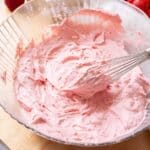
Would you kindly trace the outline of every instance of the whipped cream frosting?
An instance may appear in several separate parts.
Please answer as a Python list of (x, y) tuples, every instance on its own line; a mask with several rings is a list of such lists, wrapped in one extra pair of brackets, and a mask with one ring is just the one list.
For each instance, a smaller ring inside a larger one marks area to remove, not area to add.
[(121, 25), (121, 21), (119, 16), (114, 16), (98, 10), (83, 9), (64, 20), (60, 25), (55, 25), (48, 28), (51, 34), (44, 38), (40, 43), (36, 44), (33, 42), (21, 53), (17, 65), (14, 82), (16, 97), (24, 113), (23, 114), (24, 119), (31, 125), (39, 131), (49, 136), (63, 140), (75, 142), (84, 142), (97, 143), (112, 140), (117, 137), (125, 134), (139, 125), (143, 119), (145, 114), (145, 108), (148, 102), (146, 96), (149, 90), (150, 84), (144, 77), (139, 67), (134, 69), (122, 77), (117, 81), (112, 83), (110, 77), (105, 74), (107, 60), (118, 57), (127, 55), (126, 49), (125, 49), (123, 36), (125, 31)]

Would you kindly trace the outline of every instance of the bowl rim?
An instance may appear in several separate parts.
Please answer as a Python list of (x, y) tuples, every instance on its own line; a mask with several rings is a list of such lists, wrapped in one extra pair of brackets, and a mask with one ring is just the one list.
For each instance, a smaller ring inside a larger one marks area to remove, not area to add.
[[(135, 132), (134, 134), (128, 135), (128, 133), (124, 135), (122, 136), (124, 137), (120, 136), (118, 137), (119, 139), (115, 141), (107, 141), (103, 143), (93, 143), (77, 142), (71, 142), (59, 139), (60, 138), (56, 138), (49, 136), (48, 136), (44, 134), (39, 131), (38, 131), (32, 127), (26, 124), (22, 121), (16, 118), (13, 114), (8, 111), (7, 111), (6, 107), (4, 107), (0, 102), (0, 107), (2, 107), (2, 108), (9, 116), (20, 124), (24, 126), (24, 127), (28, 129), (37, 135), (53, 142), (55, 142), (59, 144), (70, 145), (78, 147), (85, 147), (89, 148), (100, 147), (107, 146), (119, 143), (125, 141), (126, 141), (137, 135), (146, 130), (148, 130), (148, 126), (144, 126), (141, 130)], [(9, 15), (6, 19), (3, 19), (5, 20), (1, 22), (0, 26), (5, 23), (5, 21), (14, 15), (26, 5), (32, 3), (37, 0), (29, 0), (31, 1), (27, 1), (22, 5), (18, 7), (18, 8), (14, 10), (14, 12)], [(149, 18), (146, 14), (146, 13), (142, 11), (142, 10), (128, 2), (123, 0), (117, 0), (124, 4), (129, 6), (130, 7), (134, 9), (143, 15), (144, 18), (149, 20)], [(52, 2), (55, 0), (49, 0), (49, 2), (52, 1)], [(83, 0), (81, 1), (85, 1), (87, 0)]]

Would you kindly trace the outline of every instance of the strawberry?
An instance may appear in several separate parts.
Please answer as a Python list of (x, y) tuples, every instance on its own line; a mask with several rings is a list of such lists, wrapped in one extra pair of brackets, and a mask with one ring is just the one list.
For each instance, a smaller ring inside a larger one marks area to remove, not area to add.
[(5, 3), (9, 10), (12, 11), (14, 10), (19, 6), (24, 3), (25, 0), (5, 0)]
[(129, 2), (136, 6), (144, 11), (146, 11), (148, 8), (150, 4), (150, 0), (128, 0), (128, 2)]
[(128, 2), (136, 6), (142, 10), (149, 16), (150, 16), (149, 10), (150, 6), (150, 0), (127, 0)]
[(150, 17), (150, 7), (146, 12), (149, 17)]

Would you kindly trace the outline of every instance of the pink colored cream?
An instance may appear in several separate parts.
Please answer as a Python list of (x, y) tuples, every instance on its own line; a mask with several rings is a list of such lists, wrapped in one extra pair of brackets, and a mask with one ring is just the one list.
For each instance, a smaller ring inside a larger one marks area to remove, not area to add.
[(150, 86), (144, 77), (140, 69), (136, 68), (124, 76), (119, 80), (117, 82), (111, 83), (111, 79), (104, 73), (107, 65), (107, 60), (113, 58), (127, 55), (124, 45), (123, 35), (125, 31), (121, 25), (121, 21), (119, 17), (108, 14), (100, 11), (84, 9), (64, 20), (61, 25), (50, 27), (51, 35), (38, 44), (33, 43), (21, 54), (16, 71), (15, 78), (15, 87), (17, 99), (24, 112), (24, 117), (27, 122), (35, 128), (49, 136), (72, 142), (84, 142), (97, 143), (111, 140), (126, 133), (139, 125), (144, 118), (145, 110), (147, 103), (146, 95)]

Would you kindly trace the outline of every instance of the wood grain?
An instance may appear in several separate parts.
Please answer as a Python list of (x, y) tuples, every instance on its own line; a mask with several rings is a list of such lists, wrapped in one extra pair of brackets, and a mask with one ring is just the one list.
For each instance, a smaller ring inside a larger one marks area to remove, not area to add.
[[(148, 131), (146, 131), (139, 135), (127, 141), (114, 145), (101, 148), (81, 148), (72, 146), (68, 146), (60, 144), (55, 143), (42, 138), (36, 135), (29, 130), (24, 127), (11, 118), (10, 117), (9, 115), (4, 112), (2, 108), (0, 108), (0, 139), (1, 139), (9, 146), (11, 150), (150, 150), (150, 132)], [(3, 3), (2, 5), (3, 0), (0, 0), (0, 21), (4, 20), (9, 14), (7, 10), (4, 8)]]

